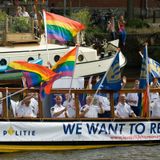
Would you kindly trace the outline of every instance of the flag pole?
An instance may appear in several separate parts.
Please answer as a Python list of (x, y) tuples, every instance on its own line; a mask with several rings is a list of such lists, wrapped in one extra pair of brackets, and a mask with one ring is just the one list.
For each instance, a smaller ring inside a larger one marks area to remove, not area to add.
[(100, 89), (100, 88), (104, 81), (107, 75), (109, 70), (115, 59), (117, 55), (120, 51), (120, 48), (118, 48), (115, 56), (112, 62), (109, 67), (109, 68), (104, 75), (95, 93), (93, 97), (95, 97), (98, 92)]
[(149, 106), (150, 98), (149, 97), (150, 93), (149, 80), (149, 73), (148, 68), (149, 70), (148, 65), (148, 45), (149, 44), (145, 43), (146, 57), (146, 84), (147, 82), (146, 87), (146, 91), (148, 95), (147, 98), (148, 98), (148, 102), (146, 108), (147, 106), (147, 117), (150, 116), (149, 110)]
[(47, 40), (48, 38), (47, 33), (47, 29), (46, 16), (45, 10), (43, 10), (43, 16), (44, 24), (45, 34), (45, 38), (46, 50), (48, 54), (48, 60), (49, 62), (49, 57), (48, 48), (48, 44)]

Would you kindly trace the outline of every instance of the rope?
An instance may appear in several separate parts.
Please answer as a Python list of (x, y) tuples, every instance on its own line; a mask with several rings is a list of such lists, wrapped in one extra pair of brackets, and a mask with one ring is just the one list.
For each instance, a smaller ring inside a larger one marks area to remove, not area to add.
[(0, 99), (0, 101), (4, 101), (3, 100), (8, 98), (9, 97), (13, 96), (21, 92), (22, 92), (28, 88), (24, 88), (20, 90), (11, 94)]

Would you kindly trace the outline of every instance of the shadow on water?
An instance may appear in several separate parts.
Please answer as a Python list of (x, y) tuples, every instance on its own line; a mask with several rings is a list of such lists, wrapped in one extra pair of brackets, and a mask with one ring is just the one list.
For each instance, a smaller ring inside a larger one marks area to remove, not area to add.
[(34, 160), (116, 160), (118, 157), (118, 160), (158, 160), (160, 159), (159, 148), (160, 150), (160, 145), (154, 145), (144, 146), (134, 145), (136, 146), (121, 147), (117, 147), (98, 149), (86, 150), (66, 151), (42, 151), (24, 152), (12, 153), (8, 153), (0, 154), (0, 159), (7, 160), (29, 160), (27, 159)]

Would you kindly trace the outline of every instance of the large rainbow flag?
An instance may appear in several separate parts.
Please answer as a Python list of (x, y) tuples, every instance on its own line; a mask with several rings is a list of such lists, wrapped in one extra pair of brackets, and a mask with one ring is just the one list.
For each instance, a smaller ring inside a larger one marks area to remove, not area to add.
[(56, 73), (61, 73), (61, 76), (73, 76), (73, 73), (76, 61), (76, 53), (78, 49), (78, 45), (77, 47), (75, 47), (62, 57), (61, 57), (57, 63), (51, 68), (52, 71)]
[(78, 32), (84, 29), (85, 27), (84, 25), (78, 22), (68, 18), (55, 14), (49, 12), (43, 11), (44, 18), (45, 30), (48, 39), (55, 39), (63, 43), (69, 41), (70, 41), (76, 36)]
[(78, 51), (78, 47), (80, 46), (77, 46), (75, 47), (62, 57), (59, 60), (52, 68), (51, 70), (55, 73), (55, 77), (54, 75), (50, 80), (51, 81), (44, 82), (41, 84), (40, 91), (41, 98), (44, 98), (46, 94), (50, 94), (50, 93), (52, 86), (53, 82), (58, 79), (65, 76), (70, 76), (72, 77), (74, 73), (74, 70), (76, 62), (76, 54)]

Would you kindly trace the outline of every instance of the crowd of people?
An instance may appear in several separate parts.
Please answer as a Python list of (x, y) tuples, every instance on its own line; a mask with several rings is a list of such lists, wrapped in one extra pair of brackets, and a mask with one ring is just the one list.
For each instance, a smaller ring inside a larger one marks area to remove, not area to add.
[[(113, 116), (111, 113), (111, 107), (109, 93), (107, 94), (85, 95), (85, 103), (82, 103), (82, 100), (79, 99), (78, 105), (76, 107), (74, 94), (67, 93), (65, 94), (57, 94), (53, 96), (54, 98), (54, 102), (52, 106), (50, 108), (50, 118), (76, 118), (77, 116), (81, 118), (110, 118)], [(131, 92), (132, 93), (115, 93), (115, 95), (117, 94), (118, 95), (118, 99), (117, 103), (115, 98), (114, 100), (114, 117), (119, 118), (130, 118), (141, 117), (142, 113), (142, 109), (141, 106), (143, 93)], [(33, 93), (29, 93), (25, 95), (23, 99), (15, 103), (15, 101), (11, 100), (11, 107), (13, 111), (13, 117), (30, 117), (34, 118), (39, 117), (39, 113), (38, 94)], [(150, 92), (150, 96), (149, 113), (150, 117), (155, 118), (159, 118), (160, 116), (160, 99), (159, 92), (155, 91), (154, 92)], [(154, 78), (150, 85), (150, 88), (160, 88), (160, 86), (157, 78)], [(135, 80), (134, 85), (132, 89), (133, 91), (139, 89), (140, 84), (139, 80)], [(3, 117), (3, 104), (1, 100), (0, 105), (0, 116)], [(126, 79), (123, 84), (122, 82), (122, 87), (125, 88), (126, 83)], [(2, 93), (0, 96), (1, 96), (2, 99)]]

